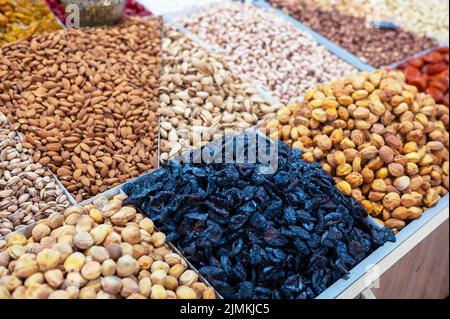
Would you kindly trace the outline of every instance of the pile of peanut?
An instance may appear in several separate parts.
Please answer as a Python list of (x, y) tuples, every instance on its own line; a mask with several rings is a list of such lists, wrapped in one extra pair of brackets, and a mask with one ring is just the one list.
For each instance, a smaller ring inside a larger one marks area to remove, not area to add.
[(223, 50), (228, 57), (227, 61), (234, 71), (245, 75), (271, 91), (272, 95), (284, 103), (296, 100), (306, 91), (319, 84), (328, 82), (344, 75), (349, 75), (356, 72), (355, 68), (331, 53), (324, 47), (315, 41), (312, 36), (300, 30), (290, 23), (270, 10), (257, 7), (252, 4), (227, 1), (220, 4), (214, 5), (183, 18), (179, 20), (187, 29), (197, 35), (208, 43)]
[(449, 109), (443, 105), (436, 104), (431, 96), (417, 92), (417, 88), (406, 84), (403, 73), (379, 70), (369, 74), (365, 73), (313, 89), (306, 94), (302, 103), (289, 105), (278, 111), (278, 118), (269, 122), (266, 126), (271, 139), (279, 139), (293, 147), (304, 151), (302, 156), (307, 162), (320, 161), (325, 171), (335, 178), (339, 190), (361, 202), (367, 213), (374, 217), (381, 223), (397, 231), (403, 228), (408, 220), (417, 219), (428, 208), (436, 204), (442, 196), (448, 193), (449, 185), (449, 134), (447, 130), (449, 119)]
[(152, 220), (137, 212), (135, 208), (121, 205), (126, 195), (117, 195), (111, 201), (104, 197), (99, 197), (90, 205), (69, 208), (62, 214), (55, 213), (40, 222), (33, 228), (29, 237), (19, 233), (10, 234), (4, 241), (0, 241), (0, 299), (26, 299), (30, 298), (45, 299), (116, 299), (120, 298), (135, 299), (210, 299), (216, 298), (214, 290), (199, 280), (198, 274), (188, 268), (186, 261), (179, 255), (173, 252), (166, 242), (164, 234), (155, 230)]
[(41, 165), (35, 162), (29, 150), (25, 149), (19, 139), (16, 132), (10, 128), (7, 118), (0, 112), (0, 238), (12, 232), (19, 230), (27, 225), (31, 225), (42, 219), (47, 217), (53, 213), (60, 213), (68, 207), (69, 203), (63, 189), (59, 187), (49, 171)]
[(48, 165), (67, 189), (79, 201), (100, 193), (158, 166), (158, 122), (157, 118), (158, 94), (161, 60), (160, 54), (161, 40), (161, 21), (157, 19), (129, 19), (118, 26), (109, 28), (75, 29), (49, 33), (7, 45), (0, 49), (0, 108), (19, 131), (25, 135), (24, 147), (34, 151), (34, 160), (43, 165)]
[(160, 117), (161, 160), (166, 160), (192, 147), (198, 147), (227, 134), (236, 134), (276, 115), (278, 107), (260, 97), (252, 84), (242, 79), (231, 71), (220, 55), (212, 54), (175, 29), (169, 27), (166, 31), (163, 47), (163, 68), (161, 80), (159, 113)]

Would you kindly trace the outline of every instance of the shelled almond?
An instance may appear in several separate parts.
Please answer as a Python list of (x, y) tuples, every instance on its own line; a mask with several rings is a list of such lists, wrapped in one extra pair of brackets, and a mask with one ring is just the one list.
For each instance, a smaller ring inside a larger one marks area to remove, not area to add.
[(110, 200), (104, 197), (99, 197), (90, 205), (69, 208), (62, 214), (52, 214), (33, 228), (29, 237), (19, 233), (9, 234), (5, 241), (0, 241), (0, 299), (8, 298), (23, 299), (27, 298), (50, 299), (209, 299), (215, 298), (215, 291), (199, 280), (198, 274), (189, 268), (184, 259), (179, 255), (173, 252), (165, 241), (165, 235), (155, 230), (153, 222), (130, 206), (123, 206), (124, 195), (118, 195)]
[(129, 18), (120, 25), (109, 28), (75, 29), (46, 34), (10, 44), (0, 49), (0, 108), (25, 137), (24, 147), (34, 151), (33, 159), (43, 165), (48, 165), (78, 201), (88, 198), (158, 166), (157, 142), (158, 130), (157, 107), (160, 70), (161, 20), (151, 19)]
[(407, 221), (420, 217), (426, 209), (436, 204), (442, 196), (448, 193), (449, 185), (449, 134), (447, 130), (449, 119), (449, 111), (446, 106), (435, 103), (432, 97), (418, 92), (416, 87), (406, 84), (404, 76), (401, 72), (376, 71), (369, 74), (365, 73), (316, 88), (305, 94), (305, 101), (299, 104), (292, 104), (279, 110), (277, 119), (270, 121), (266, 127), (271, 138), (282, 140), (295, 148), (303, 150), (303, 157), (307, 162), (320, 161), (327, 172), (335, 178), (338, 188), (344, 193), (362, 202), (367, 212), (389, 227), (399, 230), (405, 226)]

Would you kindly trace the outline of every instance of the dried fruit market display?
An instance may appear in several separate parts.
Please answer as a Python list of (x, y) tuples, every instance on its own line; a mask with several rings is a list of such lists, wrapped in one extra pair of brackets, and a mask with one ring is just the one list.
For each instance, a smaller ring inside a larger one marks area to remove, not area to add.
[(277, 107), (259, 96), (253, 85), (234, 74), (224, 62), (221, 56), (212, 54), (195, 43), (181, 32), (169, 27), (165, 33), (165, 40), (163, 46), (163, 69), (161, 78), (159, 111), (161, 118), (161, 160), (165, 160), (193, 147), (199, 147), (212, 140), (216, 140), (225, 134), (234, 134), (275, 116)]
[(0, 49), (0, 108), (25, 136), (24, 147), (34, 151), (33, 159), (43, 165), (48, 165), (67, 189), (79, 201), (102, 192), (158, 166), (158, 124), (157, 113), (160, 70), (161, 19), (128, 18), (123, 23), (111, 28), (73, 29), (42, 35), (7, 45)]
[(234, 71), (244, 74), (250, 79), (256, 81), (271, 92), (271, 94), (282, 102), (287, 104), (290, 100), (299, 98), (304, 92), (319, 84), (328, 82), (333, 79), (358, 72), (355, 68), (331, 53), (323, 46), (316, 42), (311, 35), (298, 29), (289, 22), (270, 11), (247, 3), (225, 1), (219, 4), (213, 5), (179, 19), (184, 26), (209, 44), (219, 47), (228, 57), (227, 61)]
[(27, 225), (31, 225), (42, 219), (46, 218), (53, 213), (60, 213), (68, 207), (69, 203), (63, 189), (59, 187), (49, 171), (44, 167), (33, 160), (30, 150), (24, 148), (16, 133), (9, 125), (7, 118), (0, 112), (0, 237), (4, 236), (20, 229)]
[(137, 212), (134, 207), (121, 205), (126, 196), (118, 195), (109, 201), (106, 197), (100, 197), (92, 204), (81, 207), (70, 207), (62, 214), (54, 213), (33, 228), (29, 237), (19, 233), (11, 234), (4, 241), (0, 240), (0, 299), (8, 298), (69, 299), (114, 299), (118, 298), (139, 299), (215, 299), (215, 291), (199, 280), (198, 274), (188, 268), (186, 261), (179, 255), (173, 252), (166, 242), (164, 233), (156, 231), (152, 220)]
[(419, 218), (426, 209), (433, 206), (449, 191), (449, 134), (447, 130), (449, 122), (449, 108), (443, 105), (436, 104), (432, 97), (418, 92), (416, 87), (406, 84), (402, 73), (379, 70), (369, 74), (365, 73), (313, 89), (306, 94), (302, 103), (288, 105), (278, 111), (278, 118), (269, 122), (266, 127), (272, 139), (285, 141), (289, 146), (306, 151), (302, 156), (308, 162), (320, 161), (325, 171), (335, 178), (339, 190), (361, 202), (367, 213), (377, 218), (380, 223), (390, 227), (397, 231), (405, 227), (407, 221)]
[(449, 106), (449, 47), (443, 47), (417, 58), (412, 58), (398, 66), (398, 68), (404, 71), (407, 83), (414, 85), (422, 92), (425, 92), (433, 97), (436, 102)]
[[(162, 168), (140, 180), (126, 185), (124, 190), (129, 196), (127, 202), (141, 208), (167, 236), (167, 240), (172, 242), (193, 264), (224, 298), (301, 298), (314, 298), (387, 240), (395, 240), (392, 231), (387, 228), (376, 228), (368, 223), (363, 207), (337, 190), (332, 179), (320, 168), (320, 164), (309, 164), (300, 158), (300, 152), (280, 143), (278, 147), (278, 171), (267, 174), (262, 171), (266, 166), (262, 163), (250, 164), (247, 159), (242, 162), (185, 164), (175, 161), (168, 162)], [(208, 153), (213, 158), (226, 156), (226, 143), (234, 143), (234, 156), (240, 140), (245, 151), (252, 152), (251, 148), (260, 149), (256, 145), (247, 143), (249, 138), (246, 134), (227, 138), (208, 146)], [(269, 143), (264, 139), (258, 143)]]
[(45, 32), (58, 30), (62, 28), (57, 21), (55, 17), (47, 7), (43, 0), (0, 0), (0, 47), (7, 43), (15, 41), (33, 35)]
[(400, 29), (396, 30), (376, 28), (369, 26), (365, 17), (357, 17), (345, 14), (338, 11), (314, 6), (306, 3), (301, 0), (290, 1), (280, 0), (270, 0), (273, 6), (282, 10), (304, 24), (355, 55), (365, 62), (375, 67), (388, 66), (419, 53), (426, 49), (432, 48), (438, 44), (436, 41), (430, 38), (420, 36), (415, 33)]
[[(427, 9), (435, 0), (406, 7), (397, 0), (270, 0), (273, 4), (341, 46), (342, 51), (262, 4), (212, 0), (182, 1), (128, 0), (123, 18), (115, 26), (63, 30), (42, 1), (0, 0), (0, 298), (101, 299), (283, 299), (310, 299), (329, 294), (337, 285), (352, 285), (364, 267), (376, 264), (380, 254), (404, 243), (404, 235), (436, 213), (449, 189), (448, 47), (435, 46), (449, 25), (440, 18), (448, 15), (448, 3)], [(392, 21), (405, 29), (375, 29), (367, 24), (373, 19)], [(64, 22), (65, 12), (60, 0), (44, 0)], [(383, 70), (358, 73), (364, 66), (346, 51)], [(169, 14), (165, 19), (150, 16), (151, 12)]]

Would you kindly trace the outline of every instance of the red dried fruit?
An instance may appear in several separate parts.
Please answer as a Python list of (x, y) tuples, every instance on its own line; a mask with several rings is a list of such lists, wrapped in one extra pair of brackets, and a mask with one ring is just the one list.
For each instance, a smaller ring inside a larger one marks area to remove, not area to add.
[(434, 99), (437, 103), (441, 103), (444, 98), (444, 93), (439, 89), (435, 87), (431, 86), (427, 88), (425, 92), (433, 97)]
[(440, 53), (435, 51), (435, 52), (430, 53), (427, 55), (423, 57), (423, 60), (428, 63), (437, 63), (442, 62), (444, 58), (443, 57)]
[(443, 72), (448, 66), (443, 63), (436, 63), (438, 64), (433, 64), (428, 66), (427, 70), (427, 74), (430, 75), (434, 75)]
[(412, 66), (408, 66), (404, 71), (406, 79), (409, 81), (410, 80), (414, 80), (412, 79), (418, 78), (422, 75), (421, 74), (420, 70)]
[(429, 86), (436, 87), (438, 89), (443, 92), (447, 92), (449, 87), (448, 88), (448, 83), (444, 83), (443, 81), (440, 81), (436, 79), (432, 79), (434, 80), (429, 81)]
[(410, 59), (408, 62), (408, 64), (418, 69), (420, 69), (423, 65), (424, 64), (422, 60), (420, 59)]
[(419, 91), (429, 93), (438, 103), (442, 103), (448, 106), (449, 76), (449, 47), (443, 47), (421, 57), (411, 59), (406, 63), (402, 63), (397, 66), (398, 69), (403, 70), (406, 80), (408, 83), (417, 87)]
[(416, 78), (408, 79), (408, 82), (411, 84), (416, 86), (421, 92), (425, 91), (428, 85), (428, 78), (425, 74), (425, 76), (420, 76)]

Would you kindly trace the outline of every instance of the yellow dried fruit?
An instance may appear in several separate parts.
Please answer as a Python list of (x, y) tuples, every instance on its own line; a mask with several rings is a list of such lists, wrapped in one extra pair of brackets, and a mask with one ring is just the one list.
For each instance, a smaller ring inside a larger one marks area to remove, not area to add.
[(77, 247), (85, 250), (91, 247), (94, 243), (94, 241), (91, 235), (87, 231), (81, 230), (77, 232), (73, 238), (73, 244)]
[(102, 214), (101, 211), (95, 208), (94, 208), (89, 211), (89, 215), (94, 221), (94, 222), (98, 223), (102, 223), (104, 219)]
[(150, 296), (152, 284), (150, 278), (142, 278), (139, 282), (139, 293), (146, 298), (149, 298)]
[(27, 239), (23, 234), (19, 233), (15, 232), (17, 233), (13, 233), (7, 236), (7, 240), (8, 246), (18, 245), (21, 246), (25, 246), (27, 243)]
[(374, 191), (383, 193), (386, 192), (387, 188), (387, 186), (384, 180), (382, 179), (375, 179), (372, 183), (372, 188)]
[(349, 164), (345, 163), (338, 166), (336, 170), (336, 175), (340, 177), (342, 177), (346, 176), (351, 173), (352, 169), (352, 166)]
[(61, 255), (59, 251), (55, 249), (44, 249), (39, 253), (38, 253), (36, 257), (36, 261), (38, 265), (41, 272), (45, 272), (52, 269), (56, 268), (59, 264), (61, 259)]
[(214, 288), (209, 287), (207, 288), (206, 288), (203, 294), (203, 299), (216, 299), (216, 295), (213, 289)]
[(169, 271), (168, 274), (176, 278), (178, 278), (183, 274), (187, 267), (186, 266), (181, 264), (177, 264), (177, 265), (172, 266)]
[(80, 272), (86, 261), (86, 260), (85, 256), (81, 253), (79, 252), (75, 252), (68, 257), (64, 263), (64, 269), (68, 272)]
[(411, 180), (410, 179), (408, 176), (403, 176), (396, 178), (393, 183), (396, 188), (400, 191), (405, 191), (410, 185)]
[(167, 273), (163, 270), (156, 270), (151, 274), (150, 278), (153, 285), (160, 285), (164, 286), (166, 285), (167, 277)]
[(14, 275), (18, 277), (19, 278), (27, 278), (39, 271), (38, 263), (34, 260), (26, 259), (22, 258), (23, 256), (21, 258), (17, 260), (14, 266)]
[(143, 218), (139, 223), (139, 227), (141, 228), (150, 234), (152, 234), (154, 230), (154, 224), (152, 220), (148, 218)]
[(58, 269), (53, 269), (46, 272), (45, 271), (44, 277), (46, 281), (51, 287), (55, 289), (60, 287), (64, 281), (64, 277), (62, 271)]
[(344, 194), (348, 196), (350, 196), (352, 193), (352, 189), (349, 183), (345, 181), (340, 181), (340, 182), (336, 184), (337, 189)]
[(136, 244), (141, 242), (141, 234), (138, 227), (134, 226), (129, 226), (127, 227), (126, 227), (122, 230), (121, 235), (123, 241), (132, 244)]
[(391, 193), (386, 194), (386, 195), (383, 199), (383, 204), (387, 209), (392, 210), (401, 205), (401, 199), (399, 194), (391, 192)]
[(122, 277), (128, 277), (132, 275), (137, 271), (139, 267), (137, 261), (129, 255), (124, 255), (118, 259), (116, 267), (117, 274)]
[(34, 241), (38, 242), (43, 238), (50, 235), (51, 231), (50, 227), (44, 224), (40, 223), (41, 224), (37, 224), (32, 230), (32, 236)]
[(0, 300), (5, 299), (11, 299), (11, 295), (9, 291), (6, 287), (0, 286)]
[(161, 232), (154, 232), (152, 236), (152, 243), (155, 248), (157, 248), (161, 247), (165, 244), (166, 238), (165, 234)]
[(150, 298), (153, 299), (166, 299), (167, 295), (166, 290), (162, 285), (154, 285), (151, 287), (151, 291)]
[(188, 299), (192, 300), (193, 299), (197, 299), (197, 295), (195, 291), (192, 288), (184, 286), (177, 287), (176, 294), (179, 299)]

